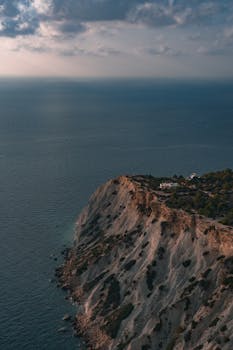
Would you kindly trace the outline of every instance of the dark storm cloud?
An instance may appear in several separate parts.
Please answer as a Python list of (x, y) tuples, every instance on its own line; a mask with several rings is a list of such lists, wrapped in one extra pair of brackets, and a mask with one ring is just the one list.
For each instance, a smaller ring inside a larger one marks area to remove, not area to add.
[(19, 12), (18, 8), (17, 7), (17, 2), (15, 1), (0, 0), (0, 3), (1, 15), (6, 15), (4, 16), (12, 17), (16, 16)]
[(60, 23), (58, 27), (61, 32), (65, 34), (69, 33), (73, 34), (82, 32), (86, 29), (82, 24), (86, 22), (103, 21), (124, 21), (130, 23), (138, 23), (151, 27), (180, 26), (199, 25), (223, 25), (232, 21), (233, 17), (233, 4), (232, 0), (205, 0), (201, 1), (197, 0), (107, 0), (44, 0), (44, 3), (51, 3), (48, 13), (38, 14), (33, 0), (0, 0), (0, 18), (1, 22), (0, 31), (0, 36), (9, 36), (26, 35), (35, 33), (39, 25), (40, 21), (44, 21)]
[(138, 22), (153, 26), (165, 26), (173, 24), (203, 24), (212, 22), (217, 23), (226, 19), (233, 8), (231, 0), (205, 0), (201, 1), (195, 0), (153, 0), (149, 1), (143, 0), (53, 0), (53, 15), (57, 18), (75, 19), (78, 21), (99, 21), (126, 20), (132, 22)]
[(137, 5), (145, 3), (145, 0), (53, 0), (53, 15), (58, 18), (75, 19), (81, 21), (100, 21), (123, 20), (126, 18), (128, 12)]
[[(53, 0), (52, 5), (51, 19), (67, 21), (67, 27), (73, 28), (73, 32), (75, 32), (74, 22), (78, 23), (100, 21), (124, 21), (130, 23), (139, 23), (151, 27), (182, 26), (196, 25), (200, 26), (211, 25), (222, 25), (231, 21), (233, 17), (233, 5), (232, 0), (205, 0), (201, 1), (197, 0), (133, 0)], [(80, 32), (78, 25), (77, 32)]]
[(164, 1), (149, 1), (132, 8), (128, 15), (128, 21), (136, 23), (141, 23), (153, 27), (159, 27), (173, 25), (179, 26), (196, 25), (203, 25), (220, 24), (231, 19), (229, 15), (233, 13), (233, 9), (232, 2), (227, 0), (225, 1), (216, 0), (208, 1), (176, 0)]

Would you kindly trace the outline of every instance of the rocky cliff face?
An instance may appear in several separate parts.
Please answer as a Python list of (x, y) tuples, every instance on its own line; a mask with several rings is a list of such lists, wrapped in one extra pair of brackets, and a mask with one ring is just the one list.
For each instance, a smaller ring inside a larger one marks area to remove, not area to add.
[(168, 208), (155, 192), (143, 184), (143, 177), (128, 177), (124, 176), (109, 182), (97, 190), (80, 216), (77, 223), (75, 245), (70, 251), (64, 264), (58, 272), (62, 286), (69, 290), (73, 299), (81, 304), (81, 311), (77, 314), (76, 324), (77, 330), (87, 338), (91, 349), (146, 350), (197, 349), (233, 349), (233, 229), (197, 215), (191, 215), (183, 211)]

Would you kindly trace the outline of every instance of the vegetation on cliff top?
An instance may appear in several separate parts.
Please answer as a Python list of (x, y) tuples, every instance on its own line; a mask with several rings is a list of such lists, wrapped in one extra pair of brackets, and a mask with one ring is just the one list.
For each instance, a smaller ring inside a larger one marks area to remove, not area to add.
[[(230, 169), (226, 169), (221, 171), (208, 173), (199, 177), (187, 178), (175, 175), (170, 178), (156, 178), (152, 176), (147, 176), (135, 179), (146, 186), (151, 188), (156, 191), (160, 191), (159, 195), (164, 196), (163, 198), (167, 205), (172, 208), (182, 209), (191, 212), (196, 212), (201, 215), (215, 219), (226, 225), (233, 225), (233, 171)], [(160, 184), (166, 182), (176, 183), (178, 185), (169, 189), (163, 189), (161, 192)]]
[[(192, 220), (193, 213), (198, 213), (215, 218), (232, 225), (233, 172), (229, 169), (219, 172), (185, 178), (181, 176), (174, 176), (170, 178), (157, 178), (150, 176), (123, 177), (108, 182), (103, 189), (101, 195), (93, 196), (88, 206), (81, 215), (77, 225), (77, 238), (74, 248), (66, 252), (66, 263), (57, 270), (56, 274), (63, 289), (68, 290), (72, 299), (84, 305), (77, 316), (74, 323), (75, 327), (80, 334), (86, 336), (95, 349), (105, 348), (123, 350), (129, 346), (138, 350), (161, 349), (170, 350), (179, 345), (189, 349), (198, 350), (210, 346), (216, 349), (228, 342), (232, 343), (230, 318), (228, 313), (233, 289), (233, 257), (230, 234), (232, 229), (204, 220)], [(180, 208), (191, 213), (188, 217), (181, 211), (168, 210), (167, 205), (174, 208)], [(159, 186), (164, 183), (172, 186)]]

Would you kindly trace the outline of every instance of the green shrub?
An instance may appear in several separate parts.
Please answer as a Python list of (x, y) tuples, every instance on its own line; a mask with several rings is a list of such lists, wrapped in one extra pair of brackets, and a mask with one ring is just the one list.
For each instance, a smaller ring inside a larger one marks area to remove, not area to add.
[(76, 275), (79, 276), (87, 270), (88, 266), (88, 262), (86, 261), (85, 261), (80, 265), (78, 266), (77, 270)]
[(164, 256), (165, 252), (165, 248), (163, 247), (159, 247), (158, 250), (157, 254), (158, 252), (158, 256), (159, 260), (162, 260)]
[(151, 348), (151, 346), (147, 344), (141, 346), (141, 350), (150, 350)]
[(108, 271), (104, 271), (103, 273), (99, 275), (94, 279), (86, 283), (83, 288), (84, 291), (87, 292), (93, 289), (100, 280), (103, 279), (103, 278), (107, 272)]
[(184, 267), (188, 267), (191, 263), (191, 260), (189, 259), (187, 260), (182, 263)]
[(146, 276), (146, 280), (148, 289), (151, 291), (153, 290), (153, 286), (154, 280), (156, 276), (156, 272), (153, 268), (152, 265), (148, 265), (147, 267)]
[(191, 340), (192, 334), (191, 330), (190, 330), (186, 332), (184, 336), (184, 338), (185, 342), (189, 342)]
[(155, 332), (159, 332), (162, 328), (162, 321), (160, 318), (160, 320), (155, 326), (153, 330)]
[(215, 327), (219, 321), (220, 320), (218, 317), (216, 318), (210, 323), (209, 327), (212, 328), (210, 327)]
[(207, 269), (203, 274), (202, 272), (202, 277), (205, 278), (207, 278), (209, 274), (212, 270), (210, 267), (209, 269)]
[(201, 344), (199, 345), (192, 350), (199, 350), (203, 349), (204, 346), (205, 345)]
[(127, 263), (124, 265), (124, 269), (127, 271), (128, 271), (135, 265), (136, 261), (137, 260), (132, 259), (134, 260), (131, 260)]
[(232, 290), (233, 288), (233, 276), (228, 276), (230, 277), (226, 277), (223, 281), (223, 283), (225, 286), (229, 286)]
[(115, 275), (110, 275), (104, 282), (104, 288), (107, 284), (108, 286), (108, 291), (106, 299), (103, 304), (102, 309), (101, 315), (106, 315), (110, 310), (115, 309), (119, 306), (121, 298), (120, 293), (120, 284)]
[(201, 279), (199, 282), (199, 285), (201, 289), (206, 291), (209, 287), (211, 282), (210, 281), (205, 279)]
[(134, 308), (134, 305), (131, 303), (124, 305), (119, 308), (116, 310), (107, 318), (106, 323), (104, 327), (104, 329), (109, 336), (114, 339), (115, 338), (116, 338), (121, 325), (121, 322), (125, 319), (130, 315)]
[(225, 332), (227, 330), (227, 326), (225, 325), (223, 325), (220, 329), (221, 332)]

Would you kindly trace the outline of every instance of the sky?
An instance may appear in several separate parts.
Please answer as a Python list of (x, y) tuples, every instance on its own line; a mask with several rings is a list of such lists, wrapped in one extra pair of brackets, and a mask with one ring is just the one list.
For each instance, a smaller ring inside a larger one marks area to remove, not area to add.
[(233, 78), (233, 0), (55, 0), (0, 0), (0, 76), (31, 76), (96, 77), (136, 77), (197, 78)]

